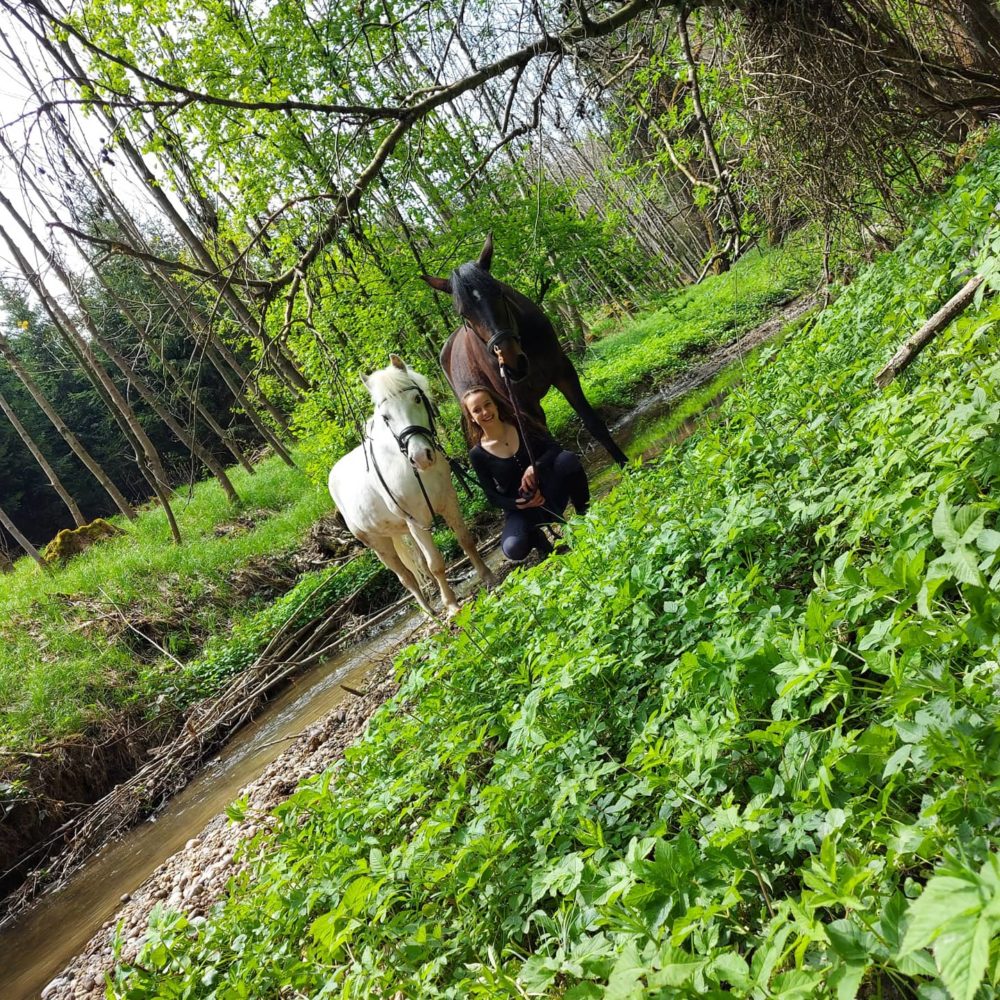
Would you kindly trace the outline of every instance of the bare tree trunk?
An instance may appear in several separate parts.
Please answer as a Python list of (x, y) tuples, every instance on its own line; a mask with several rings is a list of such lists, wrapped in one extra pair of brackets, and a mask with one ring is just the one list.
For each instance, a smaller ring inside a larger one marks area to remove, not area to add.
[(78, 505), (65, 487), (55, 471), (4, 396), (0, 393), (0, 409), (8, 419), (21, 439), (45, 474), (51, 485), (67, 508), (75, 523), (79, 527), (87, 523)]
[[(208, 448), (201, 443), (193, 431), (180, 425), (168, 408), (161, 402), (156, 393), (113, 344), (100, 334), (94, 323), (93, 330), (94, 339), (132, 386), (137, 390), (144, 401), (151, 407), (179, 441), (213, 473), (230, 502), (238, 504), (240, 499), (224, 468)], [(103, 279), (95, 267), (94, 272), (110, 295), (118, 308), (138, 332), (138, 325), (135, 318), (124, 304)], [(143, 339), (141, 332), (138, 336)]]
[[(176, 543), (180, 545), (181, 537), (169, 500), (169, 484), (157, 450), (142, 427), (131, 408), (94, 354), (88, 340), (82, 336), (54, 297), (50, 295), (39, 276), (6, 230), (0, 225), (0, 233), (10, 252), (52, 319), (55, 326), (81, 358), (85, 368), (94, 380), (96, 385), (113, 403), (112, 411), (128, 436), (137, 442), (151, 475), (151, 484), (163, 508)], [(73, 284), (57, 259), (37, 238), (8, 199), (0, 192), (0, 203), (19, 225), (68, 290), (73, 291)], [(86, 311), (82, 309), (81, 317), (88, 326), (88, 332), (96, 338), (97, 330)]]
[(220, 341), (215, 338), (207, 339), (204, 346), (206, 355), (226, 383), (230, 391), (261, 434), (265, 441), (288, 466), (294, 467), (294, 461), (282, 442), (257, 415), (252, 405), (245, 395), (243, 388), (226, 359), (219, 354), (218, 349), (222, 346)]
[[(149, 251), (145, 237), (98, 168), (89, 163), (59, 115), (49, 112), (49, 119), (56, 133), (90, 182), (100, 202), (107, 210), (118, 226), (137, 249)], [(187, 305), (183, 291), (176, 288), (172, 278), (162, 273), (155, 264), (146, 264), (144, 271), (161, 291), (177, 316), (196, 343), (203, 337), (213, 337), (207, 322), (200, 322)], [(234, 393), (234, 397), (258, 432), (289, 465), (294, 464), (286, 451), (259, 419), (255, 409), (242, 393)], [(218, 434), (237, 460), (252, 474), (253, 468), (242, 452), (196, 399), (195, 404), (206, 423)], [(260, 392), (260, 399), (281, 428), (287, 432), (288, 426), (283, 414)], [(13, 151), (1, 136), (0, 143), (13, 160)], [(37, 81), (29, 80), (35, 94), (40, 98)], [(19, 64), (23, 77), (28, 81), (27, 68)], [(226, 372), (219, 367), (219, 373), (226, 379)], [(167, 363), (161, 354), (161, 361), (166, 368)], [(220, 364), (216, 355), (213, 365)], [(133, 321), (133, 325), (141, 332), (141, 328)]]
[(172, 361), (168, 360), (163, 350), (157, 348), (154, 338), (133, 323), (146, 348), (154, 353), (168, 377), (186, 393), (197, 415), (225, 446), (240, 465), (251, 475), (256, 471), (242, 450), (226, 429), (222, 427), (200, 400), (197, 391), (188, 393), (184, 386), (182, 376)]
[[(230, 502), (238, 504), (240, 499), (224, 468), (207, 448), (202, 445), (193, 432), (181, 426), (147, 382), (100, 331), (95, 323), (91, 322), (88, 327), (92, 337), (148, 405), (152, 408), (179, 441), (213, 473)], [(72, 243), (87, 261), (92, 271), (118, 308), (138, 332), (138, 324), (134, 316), (94, 264), (89, 259), (77, 240), (73, 238)], [(31, 178), (25, 177), (43, 207), (55, 218), (51, 204)], [(6, 140), (0, 139), (0, 147), (10, 151)], [(62, 280), (67, 282), (69, 275), (60, 273)]]
[[(213, 284), (219, 296), (239, 325), (251, 337), (262, 342), (265, 358), (271, 361), (275, 372), (293, 393), (300, 394), (310, 388), (308, 382), (294, 366), (290, 366), (275, 342), (267, 339), (262, 323), (255, 321), (246, 304), (237, 293), (229, 276), (225, 274), (202, 240), (170, 199), (121, 125), (106, 106), (97, 103), (98, 111), (116, 138), (116, 148), (122, 152), (147, 190), (201, 266), (214, 275)], [(50, 48), (53, 54), (73, 76), (76, 83), (81, 86), (89, 85), (89, 80), (68, 43), (63, 43), (56, 49)]]
[(912, 363), (927, 344), (972, 302), (984, 279), (978, 275), (971, 279), (912, 336), (908, 339), (884, 367), (875, 375), (874, 380), (878, 388), (884, 388)]
[(0, 352), (55, 429), (68, 446), (105, 490), (121, 513), (131, 520), (136, 520), (136, 512), (100, 465), (67, 426), (37, 384), (24, 367), (4, 336), (0, 335)]
[[(110, 187), (105, 184), (101, 172), (88, 163), (61, 119), (50, 112), (50, 120), (60, 138), (91, 183), (100, 204), (104, 206), (121, 229), (139, 250), (145, 248), (145, 239)], [(145, 345), (156, 353), (165, 372), (184, 392), (184, 384), (175, 367), (166, 358), (164, 352), (155, 350), (155, 338), (148, 337), (142, 325), (114, 291), (96, 267), (91, 263), (95, 275), (115, 301), (118, 308), (128, 319)], [(195, 395), (188, 396), (197, 413), (224, 444), (236, 460), (251, 474), (254, 470), (242, 451)], [(32, 177), (22, 170), (22, 174), (48, 208), (48, 202)], [(14, 152), (4, 137), (0, 134), (0, 146), (14, 162)], [(150, 264), (142, 269), (157, 285), (158, 276)], [(237, 499), (234, 490), (231, 499)]]
[(707, 157), (712, 167), (719, 193), (728, 208), (730, 217), (729, 234), (732, 240), (726, 250), (716, 251), (720, 271), (728, 270), (734, 258), (739, 257), (741, 241), (741, 214), (726, 170), (722, 167), (715, 143), (711, 125), (702, 105), (697, 63), (693, 57), (687, 26), (687, 10), (682, 8), (678, 17), (678, 29), (683, 51), (691, 73), (691, 94), (695, 117), (703, 137)]
[(40, 566), (44, 569), (48, 569), (47, 565), (37, 550), (31, 543), (19, 530), (1, 505), (0, 508), (0, 523), (15, 539), (27, 555), (28, 555)]

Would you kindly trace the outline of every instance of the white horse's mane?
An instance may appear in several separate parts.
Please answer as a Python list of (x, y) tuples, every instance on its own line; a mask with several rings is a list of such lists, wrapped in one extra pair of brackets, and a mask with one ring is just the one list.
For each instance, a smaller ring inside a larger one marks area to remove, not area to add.
[(411, 368), (403, 369), (391, 365), (371, 373), (367, 378), (366, 383), (373, 400), (376, 404), (394, 394), (403, 391), (414, 383), (430, 398), (431, 392), (429, 383), (426, 377)]

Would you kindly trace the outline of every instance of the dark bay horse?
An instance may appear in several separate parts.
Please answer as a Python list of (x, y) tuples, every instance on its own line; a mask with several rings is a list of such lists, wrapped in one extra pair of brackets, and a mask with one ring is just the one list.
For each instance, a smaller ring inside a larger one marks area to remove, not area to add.
[(449, 338), (440, 354), (440, 361), (452, 390), (460, 400), (466, 391), (476, 385), (486, 385), (504, 398), (513, 395), (521, 411), (545, 426), (541, 400), (552, 385), (560, 391), (578, 415), (586, 428), (620, 466), (627, 464), (627, 457), (613, 440), (606, 425), (585, 398), (577, 372), (560, 345), (551, 322), (536, 304), (514, 289), (494, 279), (490, 273), (493, 253), (492, 233), (487, 238), (478, 260), (462, 264), (447, 278), (421, 276), (435, 290), (452, 295), (454, 307), (465, 322)]

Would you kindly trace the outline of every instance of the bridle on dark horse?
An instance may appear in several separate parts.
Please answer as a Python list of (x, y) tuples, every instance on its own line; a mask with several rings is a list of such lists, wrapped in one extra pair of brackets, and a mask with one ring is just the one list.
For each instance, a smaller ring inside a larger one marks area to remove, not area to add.
[[(393, 428), (387, 414), (381, 413), (382, 420), (397, 444), (401, 453), (408, 459), (428, 509), (433, 524), (435, 512), (417, 467), (408, 455), (409, 441), (416, 436), (425, 436), (432, 451), (441, 452), (468, 493), (467, 473), (452, 457), (448, 456), (438, 437), (435, 427), (436, 409), (422, 388), (415, 381), (403, 389), (386, 397), (376, 405), (376, 417), (383, 403), (408, 391), (416, 390), (425, 408), (427, 424), (410, 424), (397, 433)], [(367, 470), (373, 467), (385, 492), (407, 520), (413, 522), (417, 521), (405, 508), (389, 487), (378, 465), (372, 443), (370, 424), (362, 441)]]

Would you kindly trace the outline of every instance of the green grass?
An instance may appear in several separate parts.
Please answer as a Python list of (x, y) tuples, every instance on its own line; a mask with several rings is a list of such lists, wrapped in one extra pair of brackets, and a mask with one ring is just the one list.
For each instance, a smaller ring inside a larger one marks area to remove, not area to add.
[(637, 470), (572, 529), (570, 553), (509, 577), (503, 588), (463, 609), (455, 628), (406, 651), (398, 662), (402, 688), (336, 768), (303, 783), (243, 853), (247, 866), (205, 921), (158, 909), (139, 960), (117, 974), (111, 994), (128, 1000), (279, 996), (513, 998), (550, 995), (572, 1000), (837, 997), (996, 998), (1000, 953), (1000, 394), (1000, 305), (991, 297), (972, 307), (885, 393), (874, 390), (872, 376), (900, 342), (962, 282), (971, 258), (999, 287), (992, 248), (979, 252), (1000, 181), (1000, 140), (997, 136), (898, 249), (867, 270), (829, 310), (797, 332), (772, 362), (762, 352), (710, 422), (653, 467)]
[[(813, 234), (803, 232), (783, 247), (750, 251), (730, 272), (676, 292), (664, 303), (594, 341), (581, 367), (581, 382), (591, 405), (627, 408), (634, 404), (640, 395), (663, 384), (711, 349), (728, 344), (769, 317), (777, 305), (794, 297), (815, 282), (819, 265)], [(546, 397), (544, 406), (550, 427), (556, 434), (567, 433), (575, 416), (566, 401), (554, 391)]]
[(199, 647), (204, 635), (226, 630), (234, 610), (227, 583), (232, 571), (251, 558), (289, 550), (330, 505), (328, 497), (308, 482), (303, 474), (269, 458), (251, 476), (240, 468), (229, 471), (244, 502), (243, 511), (259, 511), (262, 520), (251, 532), (218, 537), (213, 530), (242, 513), (231, 509), (214, 480), (200, 483), (174, 503), (185, 544), (173, 546), (163, 512), (149, 507), (134, 522), (112, 519), (126, 534), (99, 544), (52, 573), (41, 573), (29, 559), (18, 560), (14, 573), (0, 578), (0, 743), (12, 750), (78, 731), (120, 706), (154, 700), (173, 664), (136, 635), (128, 639), (143, 655), (134, 657), (128, 644), (107, 642), (99, 620), (105, 617), (116, 632), (122, 629), (116, 607), (149, 619), (177, 618), (165, 640), (171, 654), (189, 656), (188, 637)]

